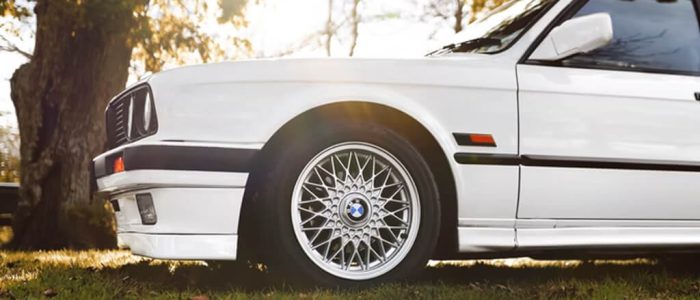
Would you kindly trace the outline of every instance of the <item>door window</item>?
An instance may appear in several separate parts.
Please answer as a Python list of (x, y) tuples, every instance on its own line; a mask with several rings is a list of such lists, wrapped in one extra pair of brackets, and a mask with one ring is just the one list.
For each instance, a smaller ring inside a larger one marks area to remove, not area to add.
[(700, 74), (700, 26), (698, 22), (695, 5), (692, 0), (589, 0), (572, 18), (603, 12), (609, 13), (613, 22), (614, 37), (612, 42), (607, 46), (586, 54), (581, 54), (568, 58), (560, 63), (565, 66), (597, 68), (608, 69), (679, 73)]

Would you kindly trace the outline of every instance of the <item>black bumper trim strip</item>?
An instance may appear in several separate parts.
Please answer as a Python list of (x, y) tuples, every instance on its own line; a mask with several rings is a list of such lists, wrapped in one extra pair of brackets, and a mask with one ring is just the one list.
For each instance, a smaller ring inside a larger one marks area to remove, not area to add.
[(254, 158), (260, 150), (256, 149), (225, 148), (215, 147), (174, 146), (169, 145), (140, 145), (126, 148), (122, 151), (94, 162), (95, 177), (99, 178), (112, 174), (110, 167), (113, 159), (122, 154), (126, 171), (137, 170), (167, 170), (190, 171), (237, 172), (250, 172)]
[(545, 167), (574, 168), (599, 169), (636, 170), (661, 171), (700, 172), (700, 164), (681, 164), (666, 162), (642, 161), (620, 160), (594, 161), (588, 159), (584, 160), (579, 158), (538, 156), (521, 155), (482, 154), (464, 153), (456, 153), (454, 156), (456, 161), (461, 164), (484, 165), (499, 165)]

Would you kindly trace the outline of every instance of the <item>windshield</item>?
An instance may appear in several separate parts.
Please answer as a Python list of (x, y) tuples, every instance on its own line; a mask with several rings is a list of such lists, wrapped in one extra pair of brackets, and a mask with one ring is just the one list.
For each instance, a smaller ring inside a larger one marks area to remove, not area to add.
[(480, 53), (495, 53), (503, 50), (509, 47), (530, 26), (536, 22), (539, 17), (557, 0), (511, 0), (504, 3), (491, 13), (476, 22), (469, 25), (461, 32), (457, 36), (457, 40), (464, 41), (446, 46), (429, 54), (433, 56), (437, 55), (457, 52)]

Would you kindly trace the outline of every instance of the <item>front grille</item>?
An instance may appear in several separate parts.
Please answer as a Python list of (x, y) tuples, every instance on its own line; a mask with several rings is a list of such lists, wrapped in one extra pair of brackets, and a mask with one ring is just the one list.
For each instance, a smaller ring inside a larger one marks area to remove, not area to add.
[(112, 102), (108, 107), (106, 115), (107, 122), (106, 124), (109, 148), (113, 148), (126, 143), (128, 140), (128, 117), (129, 97), (122, 97)]
[(107, 131), (110, 148), (114, 148), (127, 142), (128, 138), (127, 129), (128, 131), (128, 109), (129, 103), (128, 98), (120, 98), (111, 104), (107, 112)]
[[(157, 130), (157, 123), (155, 113), (155, 108), (152, 95), (147, 85), (143, 85), (131, 90), (110, 103), (106, 111), (106, 126), (108, 147), (111, 149), (127, 143), (135, 141), (146, 136), (151, 135)], [(148, 123), (148, 128), (144, 128), (145, 105), (150, 105), (150, 123)]]

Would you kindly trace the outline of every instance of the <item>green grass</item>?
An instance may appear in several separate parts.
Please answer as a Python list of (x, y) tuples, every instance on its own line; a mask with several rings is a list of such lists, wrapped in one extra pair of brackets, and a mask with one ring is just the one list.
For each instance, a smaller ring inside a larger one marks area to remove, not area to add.
[(695, 272), (700, 266), (689, 261), (679, 264), (663, 264), (650, 260), (610, 261), (597, 261), (585, 263), (578, 261), (541, 262), (524, 259), (515, 260), (473, 261), (453, 263), (436, 263), (426, 268), (426, 272), (415, 282), (385, 285), (365, 290), (340, 291), (313, 289), (295, 289), (279, 283), (273, 283), (263, 271), (235, 266), (208, 266), (202, 262), (168, 262), (135, 257), (124, 251), (76, 251), (18, 252), (0, 251), (0, 298), (20, 299), (45, 298), (44, 294), (53, 291), (56, 299), (141, 299), (145, 298), (182, 299), (203, 295), (211, 299), (274, 298), (303, 298), (326, 299), (342, 298), (385, 299), (441, 298), (448, 299), (543, 299), (563, 298), (584, 299), (669, 299), (700, 298), (700, 272)]

